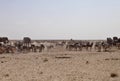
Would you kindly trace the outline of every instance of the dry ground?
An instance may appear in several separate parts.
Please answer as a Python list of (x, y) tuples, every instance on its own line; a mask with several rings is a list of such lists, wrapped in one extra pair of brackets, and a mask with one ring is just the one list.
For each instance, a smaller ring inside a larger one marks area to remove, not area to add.
[(65, 51), (61, 52), (48, 52), (36, 53), (18, 54), (4, 54), (0, 55), (0, 81), (120, 81), (120, 53), (119, 51), (113, 52), (77, 52), (73, 51), (69, 52)]

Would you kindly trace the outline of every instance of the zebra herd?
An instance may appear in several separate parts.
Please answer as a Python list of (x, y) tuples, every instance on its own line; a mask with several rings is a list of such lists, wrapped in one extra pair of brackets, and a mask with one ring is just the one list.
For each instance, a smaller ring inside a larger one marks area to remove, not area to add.
[(120, 38), (116, 37), (110, 38), (105, 39), (107, 40), (99, 41), (86, 41), (88, 40), (84, 41), (86, 40), (82, 41), (83, 40), (79, 41), (73, 40), (58, 42), (57, 41), (55, 42), (46, 42), (48, 43), (40, 42), (34, 42), (30, 39), (32, 38), (27, 37), (24, 37), (22, 41), (16, 41), (14, 42), (7, 39), (9, 38), (5, 37), (0, 37), (0, 54), (7, 53), (14, 53), (18, 52), (22, 53), (29, 52), (41, 52), (45, 50), (46, 47), (48, 51), (49, 50), (59, 47), (59, 48), (63, 48), (68, 51), (82, 51), (86, 50), (87, 51), (91, 51), (93, 50), (98, 52), (102, 52), (102, 51), (104, 52), (109, 51), (114, 47), (118, 48), (119, 50), (120, 48)]
[(80, 41), (79, 42), (75, 42), (71, 44), (67, 44), (66, 47), (67, 50), (71, 50), (82, 51), (85, 47), (86, 50), (90, 50), (90, 52), (93, 46), (93, 42), (87, 42), (89, 41), (84, 42)]
[(17, 41), (15, 42), (9, 41), (7, 37), (0, 37), (0, 54), (5, 53), (9, 53), (22, 52), (29, 52), (30, 51), (37, 52), (38, 49), (40, 53), (41, 52), (43, 52), (41, 51), (45, 48), (43, 44), (42, 46), (42, 44), (38, 46), (39, 45), (35, 46), (35, 45), (31, 43), (31, 39), (28, 37), (24, 37), (22, 41)]
[(95, 51), (100, 52), (104, 51), (103, 52), (111, 51), (112, 48), (115, 48), (120, 49), (120, 38), (116, 37), (110, 38), (109, 36), (106, 40), (98, 41), (78, 41), (78, 42), (71, 40), (72, 42), (72, 44), (67, 44), (66, 49), (71, 50), (77, 50), (75, 51), (80, 50), (81, 51), (85, 49), (88, 51), (91, 51), (93, 49)]

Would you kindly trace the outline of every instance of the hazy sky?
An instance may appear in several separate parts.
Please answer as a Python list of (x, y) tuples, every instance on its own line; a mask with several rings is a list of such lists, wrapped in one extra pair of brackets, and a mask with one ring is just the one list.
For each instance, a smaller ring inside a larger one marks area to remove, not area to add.
[(69, 38), (78, 39), (104, 39), (107, 37), (117, 36), (120, 37), (120, 0), (0, 0), (0, 36), (7, 36), (11, 39), (21, 39), (25, 36), (32, 37), (30, 38), (37, 39), (71, 39)]

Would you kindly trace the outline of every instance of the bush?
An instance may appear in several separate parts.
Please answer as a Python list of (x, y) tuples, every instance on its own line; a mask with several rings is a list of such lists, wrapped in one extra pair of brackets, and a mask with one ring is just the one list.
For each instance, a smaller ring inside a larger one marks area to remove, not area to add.
[(118, 77), (118, 75), (114, 73), (111, 73), (111, 77), (114, 78), (114, 77)]

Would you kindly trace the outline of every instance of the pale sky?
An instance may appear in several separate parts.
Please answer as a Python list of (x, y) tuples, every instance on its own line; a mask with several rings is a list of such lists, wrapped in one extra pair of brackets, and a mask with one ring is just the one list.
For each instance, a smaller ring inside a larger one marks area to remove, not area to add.
[(11, 39), (21, 39), (24, 37), (30, 37), (33, 39), (72, 39), (70, 38), (77, 39), (104, 39), (107, 37), (111, 37), (116, 36), (120, 37), (120, 0), (0, 0), (0, 35), (1, 37), (6, 36), (10, 38)]

